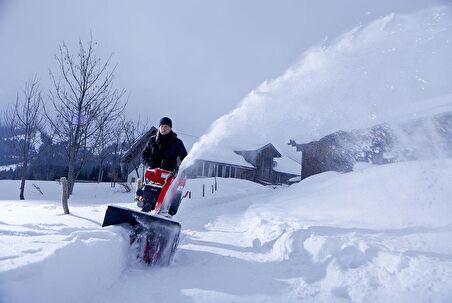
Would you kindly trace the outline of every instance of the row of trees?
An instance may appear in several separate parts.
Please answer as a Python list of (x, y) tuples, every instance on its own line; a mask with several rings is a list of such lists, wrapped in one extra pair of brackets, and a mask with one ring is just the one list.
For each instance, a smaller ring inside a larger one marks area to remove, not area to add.
[[(50, 72), (52, 86), (47, 95), (43, 95), (38, 79), (34, 77), (27, 81), (22, 92), (18, 96), (15, 103), (10, 106), (3, 117), (3, 129), (9, 131), (10, 138), (17, 139), (14, 150), (16, 159), (20, 166), (21, 187), (19, 197), (23, 200), (26, 179), (30, 176), (29, 167), (32, 161), (36, 170), (38, 164), (46, 166), (62, 162), (65, 164), (64, 174), (68, 180), (69, 197), (73, 192), (75, 182), (86, 169), (87, 165), (97, 161), (98, 173), (97, 180), (102, 181), (107, 166), (109, 170), (109, 179), (117, 181), (120, 173), (119, 164), (120, 157), (147, 128), (146, 123), (129, 121), (124, 118), (124, 111), (127, 103), (125, 99), (125, 90), (115, 88), (113, 80), (116, 66), (111, 67), (111, 56), (104, 61), (95, 54), (96, 43), (91, 39), (86, 43), (79, 41), (78, 51), (73, 53), (63, 41), (55, 57), (58, 69)], [(41, 142), (37, 152), (37, 140)]]

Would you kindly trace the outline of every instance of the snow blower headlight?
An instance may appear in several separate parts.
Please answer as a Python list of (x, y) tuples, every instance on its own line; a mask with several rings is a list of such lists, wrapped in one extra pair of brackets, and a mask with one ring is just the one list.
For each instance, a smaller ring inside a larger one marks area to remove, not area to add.
[(169, 177), (170, 173), (162, 173), (161, 176), (163, 179), (167, 179)]

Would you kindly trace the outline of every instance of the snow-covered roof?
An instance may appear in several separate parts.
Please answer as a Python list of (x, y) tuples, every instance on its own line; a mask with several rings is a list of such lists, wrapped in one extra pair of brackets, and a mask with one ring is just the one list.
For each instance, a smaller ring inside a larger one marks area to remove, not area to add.
[[(234, 150), (238, 150), (242, 151), (246, 150), (250, 152), (249, 147), (241, 149), (232, 149), (229, 147), (221, 146), (217, 146), (216, 148), (205, 151), (202, 154), (194, 158), (201, 160), (211, 161), (236, 165), (252, 168), (254, 168), (253, 164), (246, 161), (244, 156), (235, 152)], [(277, 164), (274, 170), (278, 172), (287, 173), (296, 175), (300, 175), (301, 171), (301, 165), (295, 161), (285, 156), (280, 157), (275, 157), (274, 159)], [(272, 144), (267, 144), (265, 145), (255, 146), (257, 151), (267, 147)], [(280, 155), (279, 151), (272, 146), (279, 156)]]
[(240, 153), (254, 151), (259, 152), (263, 150), (263, 149), (270, 148), (273, 152), (275, 157), (277, 157), (281, 156), (280, 152), (278, 150), (273, 144), (269, 143), (268, 144), (260, 145), (247, 146), (246, 148), (235, 149), (236, 151)]
[(275, 163), (276, 161), (276, 165), (273, 169), (278, 172), (292, 174), (296, 175), (300, 175), (301, 173), (301, 165), (295, 161), (287, 157), (283, 156), (280, 158), (274, 158)]
[(197, 159), (202, 160), (217, 162), (230, 164), (247, 167), (252, 168), (254, 168), (254, 166), (246, 161), (241, 155), (235, 153), (233, 150), (220, 148), (204, 153)]

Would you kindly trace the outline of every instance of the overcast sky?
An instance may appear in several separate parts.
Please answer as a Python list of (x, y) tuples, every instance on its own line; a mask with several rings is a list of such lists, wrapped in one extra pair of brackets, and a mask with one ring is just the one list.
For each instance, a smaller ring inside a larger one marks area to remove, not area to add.
[(97, 53), (104, 58), (113, 52), (113, 62), (118, 64), (115, 83), (118, 88), (126, 88), (129, 99), (127, 113), (130, 118), (140, 115), (156, 122), (163, 115), (171, 116), (176, 131), (197, 135), (202, 134), (215, 119), (235, 108), (242, 98), (264, 81), (278, 76), (291, 66), (306, 49), (323, 41), (327, 38), (333, 39), (346, 30), (392, 12), (407, 12), (435, 4), (449, 2), (444, 0), (289, 0), (272, 1), (252, 0), (184, 0), (178, 1), (120, 0), (0, 0), (0, 109), (4, 110), (6, 104), (13, 102), (17, 93), (31, 76), (36, 75), (40, 78), (43, 91), (47, 92), (49, 88), (49, 69), (56, 70), (54, 57), (59, 43), (63, 40), (75, 50), (78, 38), (87, 39), (91, 32), (98, 43)]

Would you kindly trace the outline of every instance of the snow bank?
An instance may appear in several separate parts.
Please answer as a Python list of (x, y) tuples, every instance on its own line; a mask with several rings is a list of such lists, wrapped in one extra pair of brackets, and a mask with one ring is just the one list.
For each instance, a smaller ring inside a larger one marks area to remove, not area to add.
[[(14, 269), (0, 272), (0, 292), (3, 302), (34, 302), (38, 303), (55, 302), (79, 302), (102, 289), (109, 287), (120, 278), (122, 272), (126, 266), (128, 250), (128, 237), (119, 227), (114, 230), (100, 231), (77, 231), (62, 239), (63, 245), (39, 262), (24, 264)], [(37, 253), (30, 249), (22, 252)]]
[(452, 159), (438, 160), (396, 163), (356, 171), (346, 174), (342, 174), (330, 172), (310, 177), (293, 186), (283, 194), (288, 208), (293, 209), (292, 214), (300, 218), (308, 220), (321, 217), (332, 224), (364, 228), (405, 228), (417, 226), (438, 227), (452, 223), (452, 218), (448, 215), (452, 213), (452, 187), (449, 182), (452, 178)]
[(447, 226), (452, 226), (452, 204), (450, 200), (452, 196), (452, 189), (449, 185), (452, 175), (452, 160), (432, 160), (400, 163), (373, 167), (344, 174), (329, 172), (310, 177), (284, 191), (278, 192), (281, 203), (274, 203), (274, 199), (266, 203), (255, 204), (247, 211), (246, 218), (262, 218), (268, 222), (284, 222), (295, 228), (304, 228), (314, 226), (319, 223), (324, 226), (359, 229), (378, 232), (383, 232), (391, 230), (416, 229), (422, 230), (440, 228)]
[(18, 195), (20, 181), (2, 180), (0, 186), (0, 302), (55, 302), (59, 301), (74, 302), (83, 301), (85, 297), (111, 285), (119, 278), (128, 262), (128, 235), (122, 228), (114, 227), (102, 229), (100, 226), (108, 203), (132, 200), (131, 194), (126, 195), (118, 188), (111, 188), (109, 183), (93, 183), (77, 184), (74, 196), (69, 200), (71, 215), (63, 215), (60, 199), (62, 186), (56, 182), (46, 181), (27, 181), (25, 196), (36, 200), (14, 201), (10, 199)]
[[(167, 297), (168, 302), (188, 301), (201, 302), (364, 302), (449, 302), (452, 298), (450, 294), (452, 287), (452, 221), (451, 186), (452, 159), (440, 160), (416, 161), (379, 166), (359, 165), (354, 172), (345, 174), (329, 172), (308, 178), (293, 186), (273, 189), (262, 188), (247, 196), (230, 200), (226, 199), (217, 204), (214, 195), (207, 200), (197, 200), (196, 204), (203, 207), (201, 213), (198, 207), (182, 209), (179, 217), (184, 224), (184, 235), (176, 259), (169, 272), (159, 273), (159, 278), (171, 278), (173, 295)], [(99, 296), (109, 299), (125, 293), (119, 290), (114, 296)], [(177, 277), (180, 270), (191, 282)], [(221, 272), (221, 279), (203, 278), (214, 276)], [(236, 186), (241, 192), (241, 185), (237, 182)]]
[[(381, 166), (362, 167), (351, 173), (343, 174), (328, 172), (306, 179), (290, 188), (277, 190), (270, 195), (260, 196), (233, 220), (231, 215), (221, 215), (213, 222), (206, 226), (207, 230), (192, 233), (194, 243), (183, 247), (192, 250), (200, 250), (240, 260), (244, 266), (243, 271), (255, 270), (255, 262), (263, 264), (260, 273), (272, 275), (277, 280), (286, 282), (279, 289), (280, 300), (287, 302), (305, 301), (310, 302), (328, 301), (333, 302), (449, 302), (452, 298), (450, 294), (452, 287), (452, 244), (449, 240), (452, 235), (452, 204), (450, 200), (452, 189), (449, 184), (452, 176), (452, 160), (415, 161)], [(263, 297), (233, 298), (239, 302), (253, 301), (276, 302), (275, 298), (268, 295)], [(222, 244), (209, 246), (213, 239)], [(227, 294), (216, 294), (221, 298), (227, 298)]]

